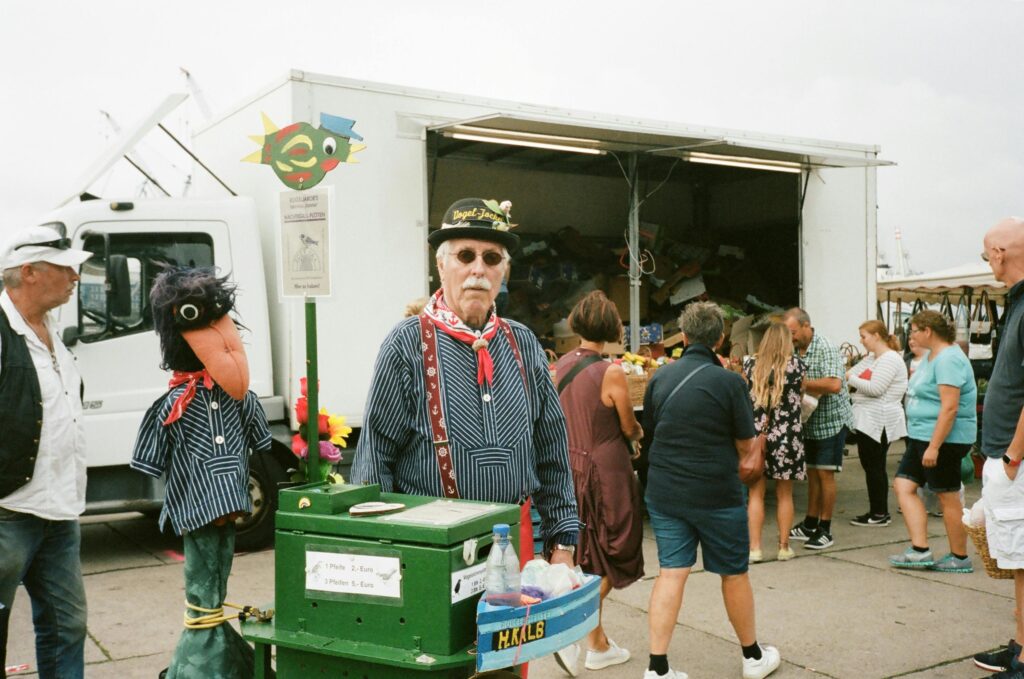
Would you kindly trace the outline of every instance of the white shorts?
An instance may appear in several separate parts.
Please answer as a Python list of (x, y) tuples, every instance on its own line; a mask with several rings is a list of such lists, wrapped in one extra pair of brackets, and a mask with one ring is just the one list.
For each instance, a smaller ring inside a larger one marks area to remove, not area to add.
[(982, 479), (983, 484), (982, 493), (985, 509), (987, 539), (990, 554), (995, 558), (999, 567), (1007, 570), (1024, 569), (1024, 467), (1020, 468), (1014, 480), (1010, 480), (1006, 475), (1001, 458), (988, 458), (984, 464)]

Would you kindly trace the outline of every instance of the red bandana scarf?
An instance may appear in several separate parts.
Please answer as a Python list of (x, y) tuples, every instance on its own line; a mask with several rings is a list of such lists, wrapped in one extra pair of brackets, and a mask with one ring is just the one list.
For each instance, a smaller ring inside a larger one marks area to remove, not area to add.
[(496, 336), (498, 329), (498, 318), (493, 309), (485, 326), (482, 331), (475, 331), (467, 325), (445, 304), (443, 296), (443, 289), (439, 289), (429, 301), (423, 311), (424, 315), (440, 330), (454, 338), (471, 345), (476, 353), (478, 368), (478, 384), (491, 384), (493, 380), (493, 361), (488, 349), (489, 343)]
[(169, 382), (168, 388), (172, 389), (177, 386), (187, 383), (187, 387), (175, 401), (169, 414), (162, 424), (166, 426), (181, 418), (186, 409), (195, 396), (197, 384), (201, 379), (205, 389), (212, 389), (214, 382), (208, 371), (204, 367), (203, 371), (189, 372), (174, 371), (173, 375)]

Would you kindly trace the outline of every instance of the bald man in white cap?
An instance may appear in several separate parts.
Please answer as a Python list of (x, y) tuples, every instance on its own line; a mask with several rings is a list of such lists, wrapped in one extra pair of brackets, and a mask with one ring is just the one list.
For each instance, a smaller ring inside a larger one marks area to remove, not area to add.
[(985, 234), (981, 258), (988, 262), (996, 279), (1006, 285), (1008, 291), (996, 359), (985, 397), (982, 433), (982, 451), (987, 457), (983, 472), (983, 490), (989, 551), (1000, 567), (1014, 572), (1017, 619), (1015, 635), (1004, 648), (974, 656), (975, 662), (981, 668), (997, 671), (998, 679), (1024, 679), (1024, 525), (1024, 478), (1020, 466), (1024, 456), (1024, 298), (1024, 219), (1011, 217), (1000, 221)]
[(23, 582), (31, 599), (36, 635), (37, 669), (40, 677), (78, 678), (84, 675), (83, 649), (86, 632), (86, 602), (80, 562), (80, 535), (78, 517), (84, 511), (86, 468), (80, 377), (73, 357), (60, 341), (57, 327), (49, 312), (70, 300), (79, 277), (78, 268), (92, 253), (70, 248), (70, 242), (53, 228), (30, 227), (17, 232), (1, 256), (4, 289), (0, 297), (0, 517), (0, 667), (5, 666), (7, 630), (10, 611), (18, 584)]

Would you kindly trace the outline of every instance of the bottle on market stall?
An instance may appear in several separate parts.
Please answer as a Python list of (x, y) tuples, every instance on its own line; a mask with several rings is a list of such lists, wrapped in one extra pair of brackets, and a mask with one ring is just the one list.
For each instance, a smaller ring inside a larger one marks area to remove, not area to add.
[(520, 602), (520, 576), (519, 559), (509, 538), (510, 525), (506, 524), (495, 524), (493, 528), (493, 543), (486, 562), (484, 599), (488, 604), (500, 606), (518, 606)]

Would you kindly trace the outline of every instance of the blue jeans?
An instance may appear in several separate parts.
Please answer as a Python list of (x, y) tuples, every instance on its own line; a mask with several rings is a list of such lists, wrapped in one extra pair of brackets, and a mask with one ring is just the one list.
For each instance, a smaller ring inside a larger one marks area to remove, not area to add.
[(4, 607), (0, 612), (0, 667), (5, 666), (7, 631), (11, 607), (19, 583), (23, 583), (30, 597), (36, 636), (37, 670), (41, 679), (78, 679), (84, 676), (84, 644), (86, 636), (86, 601), (80, 561), (80, 529), (78, 521), (49, 521), (30, 514), (14, 512), (0, 508), (0, 603)]

